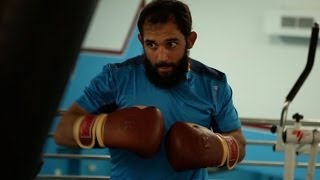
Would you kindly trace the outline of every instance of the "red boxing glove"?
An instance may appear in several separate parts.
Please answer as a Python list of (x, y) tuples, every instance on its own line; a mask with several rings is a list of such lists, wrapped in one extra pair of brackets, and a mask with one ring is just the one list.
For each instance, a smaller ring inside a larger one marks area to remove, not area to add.
[(150, 157), (156, 153), (160, 148), (161, 143), (163, 139), (164, 133), (164, 123), (162, 115), (159, 109), (152, 107), (132, 107), (118, 110), (107, 115), (101, 115), (97, 123), (96, 131), (98, 143), (102, 147), (106, 146), (112, 148), (122, 148), (130, 150), (135, 152), (139, 155), (143, 157)]
[(183, 122), (176, 122), (171, 128), (166, 138), (166, 146), (168, 158), (171, 164), (176, 171), (180, 171), (185, 170), (199, 168), (214, 167), (226, 165), (230, 169), (234, 168), (239, 157), (239, 147), (236, 141), (233, 137), (229, 136), (223, 136), (219, 134), (213, 132), (207, 128), (196, 124)]

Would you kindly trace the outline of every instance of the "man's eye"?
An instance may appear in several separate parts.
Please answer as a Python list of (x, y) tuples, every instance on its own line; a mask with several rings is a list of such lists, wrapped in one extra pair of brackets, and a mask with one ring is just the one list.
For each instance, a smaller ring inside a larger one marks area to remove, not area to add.
[(155, 48), (156, 46), (156, 44), (154, 43), (146, 43), (146, 47), (147, 46), (150, 48)]
[(177, 46), (178, 43), (174, 42), (168, 42), (167, 46), (168, 44), (168, 47), (174, 48), (173, 47)]

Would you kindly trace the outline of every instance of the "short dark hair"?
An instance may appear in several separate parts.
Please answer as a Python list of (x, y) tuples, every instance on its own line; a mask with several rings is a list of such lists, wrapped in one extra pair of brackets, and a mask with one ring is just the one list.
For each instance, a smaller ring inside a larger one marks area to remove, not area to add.
[(181, 2), (177, 0), (153, 0), (145, 6), (143, 10), (141, 12), (138, 21), (138, 27), (139, 31), (143, 36), (143, 26), (146, 22), (154, 24), (159, 23), (163, 23), (167, 22), (172, 18), (173, 18), (178, 27), (178, 28), (185, 37), (189, 36), (191, 32), (192, 26), (192, 19), (190, 11), (188, 6), (182, 2)]

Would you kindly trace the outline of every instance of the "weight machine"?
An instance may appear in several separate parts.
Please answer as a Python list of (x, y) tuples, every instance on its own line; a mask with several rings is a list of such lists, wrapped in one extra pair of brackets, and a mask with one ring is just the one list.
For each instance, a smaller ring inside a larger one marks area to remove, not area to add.
[(293, 119), (295, 120), (294, 125), (290, 127), (286, 127), (286, 123), (288, 108), (290, 104), (308, 76), (313, 66), (316, 52), (319, 30), (319, 26), (316, 22), (312, 28), (312, 29), (307, 62), (306, 66), (304, 70), (300, 76), (287, 96), (282, 109), (280, 122), (278, 126), (271, 126), (271, 133), (277, 133), (277, 139), (276, 143), (273, 147), (274, 151), (284, 151), (285, 155), (284, 175), (283, 173), (284, 180), (293, 180), (296, 166), (296, 158), (297, 154), (303, 152), (303, 146), (309, 146), (309, 153), (310, 155), (307, 170), (306, 180), (313, 180), (317, 155), (319, 147), (320, 139), (320, 132), (316, 129), (305, 128), (301, 127), (301, 122), (300, 122), (303, 118), (302, 114), (297, 113), (293, 115)]

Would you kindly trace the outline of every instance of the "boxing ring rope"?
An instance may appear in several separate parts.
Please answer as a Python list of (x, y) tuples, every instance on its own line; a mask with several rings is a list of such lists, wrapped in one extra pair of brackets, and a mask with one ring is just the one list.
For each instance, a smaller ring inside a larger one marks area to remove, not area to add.
[[(93, 155), (89, 154), (85, 155), (85, 154), (80, 155), (76, 154), (55, 154), (47, 153), (49, 154), (45, 154), (42, 156), (46, 159), (77, 159), (96, 160), (110, 160), (112, 156), (108, 155)], [(278, 161), (258, 161), (248, 160), (244, 160), (237, 165), (248, 165), (257, 166), (255, 165), (264, 166), (284, 166), (284, 162)], [(304, 168), (305, 168), (309, 165), (308, 164), (303, 162), (299, 162), (298, 164), (297, 162), (297, 167)], [(320, 163), (316, 163), (316, 168), (320, 168)]]
[(43, 157), (47, 159), (79, 159), (96, 160), (110, 160), (111, 158), (111, 156), (109, 155), (96, 155), (86, 154), (88, 155), (81, 154), (83, 155), (75, 154), (64, 154), (46, 153), (48, 154), (44, 154)]
[[(241, 122), (245, 125), (278, 125), (279, 123), (279, 119), (272, 119), (258, 118), (240, 117)], [(316, 127), (316, 126), (320, 127), (320, 119), (304, 119), (301, 123), (302, 126), (309, 126)], [(286, 124), (289, 125), (294, 125), (295, 121), (296, 120), (290, 119), (292, 120), (287, 120)]]
[[(241, 122), (245, 125), (278, 125), (279, 123), (279, 119), (254, 118), (246, 117), (240, 117)], [(305, 119), (300, 123), (304, 126), (319, 126), (320, 124), (320, 119)], [(67, 111), (64, 109), (60, 109), (56, 111), (56, 116), (60, 116), (64, 114)], [(286, 124), (289, 125), (293, 125), (295, 121), (292, 118), (291, 120), (287, 120)]]
[(41, 175), (36, 178), (36, 180), (48, 179), (61, 180), (66, 180), (64, 179), (70, 180), (74, 179), (75, 180), (82, 180), (82, 179), (86, 180), (90, 179), (91, 180), (106, 180), (110, 179), (110, 176), (87, 176), (83, 175), (79, 176), (75, 175), (63, 175), (59, 176), (45, 175)]

